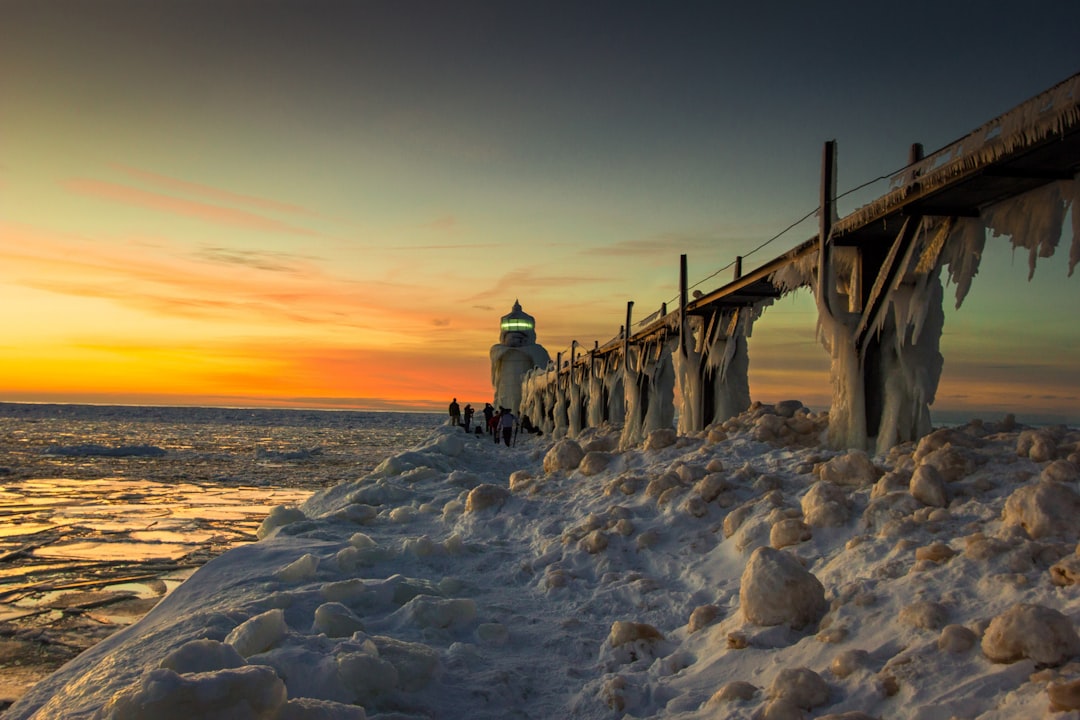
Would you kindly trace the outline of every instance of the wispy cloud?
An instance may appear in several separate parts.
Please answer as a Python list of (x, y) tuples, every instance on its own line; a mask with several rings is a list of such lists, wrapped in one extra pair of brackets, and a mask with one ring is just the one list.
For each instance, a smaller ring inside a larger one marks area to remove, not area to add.
[(586, 248), (581, 251), (581, 255), (607, 257), (639, 257), (662, 256), (669, 257), (673, 252), (684, 253), (702, 249), (714, 250), (719, 240), (715, 237), (694, 236), (682, 234), (669, 233), (654, 236), (649, 238), (629, 239), (606, 245)]
[[(436, 244), (420, 245), (398, 246), (394, 247), (394, 251), (415, 251), (448, 250), (483, 249), (500, 247), (500, 243), (459, 243), (457, 244)], [(376, 248), (379, 246), (370, 246)]]
[(716, 227), (706, 232), (680, 232), (676, 231), (660, 233), (647, 237), (621, 240), (607, 245), (586, 247), (579, 252), (585, 256), (608, 257), (645, 258), (656, 256), (669, 257), (674, 253), (712, 256), (721, 251), (732, 253), (732, 257), (740, 252), (747, 252), (760, 243), (762, 238), (772, 228), (747, 226)]
[(610, 283), (617, 281), (610, 277), (601, 276), (571, 275), (544, 275), (531, 268), (520, 268), (504, 275), (497, 279), (492, 286), (487, 289), (466, 298), (465, 302), (473, 303), (490, 298), (516, 296), (524, 290), (539, 291), (590, 284)]
[(203, 184), (190, 182), (119, 164), (113, 163), (109, 167), (132, 178), (157, 187), (181, 194), (191, 195), (233, 205), (243, 205), (269, 211), (305, 215), (314, 215), (311, 211), (301, 206), (260, 197), (238, 193)]
[(98, 198), (146, 209), (156, 210), (224, 225), (260, 231), (312, 237), (320, 237), (321, 233), (248, 211), (156, 193), (124, 185), (94, 179), (76, 178), (62, 182), (68, 191), (79, 195)]
[(327, 333), (339, 328), (375, 331), (383, 341), (415, 331), (419, 336), (431, 331), (434, 289), (412, 282), (358, 282), (332, 273), (307, 257), (285, 253), (239, 251), (213, 246), (194, 253), (179, 244), (105, 241), (0, 222), (0, 235), (13, 241), (0, 245), (0, 277), (11, 283), (67, 297), (103, 299), (153, 316), (203, 320), (213, 323), (251, 323), (261, 327), (294, 324), (324, 326)]
[(427, 223), (420, 224), (420, 228), (425, 229), (434, 230), (442, 232), (451, 232), (459, 228), (459, 222), (456, 216), (451, 214), (445, 214)]
[(220, 247), (205, 247), (195, 253), (195, 257), (207, 261), (229, 265), (239, 265), (265, 271), (295, 274), (303, 272), (304, 268), (300, 267), (299, 263), (307, 264), (314, 257), (289, 253), (262, 251), (239, 250)]

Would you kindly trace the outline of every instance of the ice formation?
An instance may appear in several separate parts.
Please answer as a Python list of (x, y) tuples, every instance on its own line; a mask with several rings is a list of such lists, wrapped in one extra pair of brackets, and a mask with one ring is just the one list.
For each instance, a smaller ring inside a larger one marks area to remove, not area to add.
[[(1054, 254), (1067, 216), (1074, 218), (1069, 271), (1080, 256), (1080, 228), (1075, 203), (1080, 185), (1073, 180), (1055, 182), (986, 208), (980, 218), (909, 217), (879, 272), (868, 263), (858, 248), (826, 245), (793, 258), (769, 278), (781, 292), (810, 286), (818, 306), (818, 337), (831, 359), (832, 402), (829, 441), (836, 448), (850, 447), (885, 451), (899, 443), (918, 439), (930, 432), (930, 412), (945, 361), (939, 350), (944, 324), (942, 270), (956, 287), (956, 306), (960, 307), (977, 272), (988, 233), (1008, 235), (1013, 246), (1029, 251), (1029, 277), (1038, 258)], [(733, 417), (750, 406), (748, 341), (754, 322), (771, 301), (764, 300), (752, 306), (722, 309), (707, 317), (689, 316), (686, 329), (679, 329), (676, 313), (651, 337), (628, 344), (623, 353), (611, 352), (558, 374), (534, 372), (523, 383), (524, 404), (547, 420), (546, 430), (572, 436), (604, 422), (622, 422), (622, 446), (634, 445), (656, 428), (671, 427), (677, 414), (679, 432), (693, 432), (714, 421)], [(862, 307), (868, 296), (872, 307)]]
[[(1066, 218), (1072, 217), (1070, 272), (1080, 257), (1080, 213), (1075, 210), (1080, 184), (1075, 180), (1057, 181), (985, 208), (979, 218), (909, 217), (878, 269), (857, 247), (819, 246), (799, 253), (770, 276), (771, 284), (783, 292), (810, 286), (818, 305), (818, 336), (831, 360), (832, 399), (828, 440), (833, 447), (872, 449), (882, 453), (901, 442), (916, 440), (931, 431), (930, 414), (945, 360), (939, 350), (944, 324), (942, 271), (947, 271), (959, 308), (978, 270), (988, 231), (995, 236), (1008, 235), (1013, 247), (1028, 250), (1030, 276), (1039, 257), (1049, 257), (1057, 248)], [(677, 313), (670, 314), (650, 336), (579, 364), (569, 363), (562, 373), (533, 371), (522, 383), (523, 404), (545, 421), (544, 430), (574, 437), (587, 427), (622, 422), (622, 447), (634, 446), (655, 429), (672, 426), (677, 415), (679, 432), (695, 432), (711, 422), (735, 416), (750, 406), (748, 341), (754, 323), (771, 301), (766, 299), (751, 306), (714, 310), (711, 315), (687, 317), (686, 328), (679, 328)]]

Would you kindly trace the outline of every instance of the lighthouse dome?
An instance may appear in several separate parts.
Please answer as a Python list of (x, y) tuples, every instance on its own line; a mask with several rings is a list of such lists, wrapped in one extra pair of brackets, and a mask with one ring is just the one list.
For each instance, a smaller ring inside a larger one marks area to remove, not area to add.
[(535, 323), (535, 318), (522, 310), (520, 303), (516, 299), (512, 311), (501, 318), (500, 325), (500, 343), (509, 346), (519, 346), (536, 343)]

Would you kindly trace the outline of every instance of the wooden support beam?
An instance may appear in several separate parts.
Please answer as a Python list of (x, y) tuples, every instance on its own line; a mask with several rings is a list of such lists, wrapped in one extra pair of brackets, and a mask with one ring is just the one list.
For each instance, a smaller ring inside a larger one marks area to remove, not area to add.
[(876, 326), (881, 315), (887, 307), (885, 300), (889, 291), (909, 263), (918, 233), (922, 222), (921, 218), (910, 217), (906, 221), (893, 243), (875, 279), (854, 335), (856, 350), (861, 353), (864, 347), (871, 328)]
[(1065, 180), (1071, 180), (1075, 177), (1071, 170), (1066, 170), (1043, 168), (1015, 168), (999, 166), (992, 166), (983, 171), (986, 176), (1013, 179), (1031, 179), (1052, 181)]
[(706, 326), (702, 344), (706, 351), (707, 352), (714, 339), (714, 333), (719, 323), (718, 322), (721, 314), (719, 310), (713, 307), (710, 313), (709, 321)]
[(629, 357), (629, 343), (632, 314), (632, 309), (635, 301), (628, 301), (627, 305), (625, 331), (623, 339), (624, 370), (630, 370)]
[(733, 280), (739, 280), (742, 276), (742, 256), (736, 256), (734, 264)]
[(980, 211), (978, 207), (937, 205), (930, 203), (913, 203), (900, 210), (901, 216), (920, 218), (925, 217), (965, 217), (976, 218), (980, 217)]

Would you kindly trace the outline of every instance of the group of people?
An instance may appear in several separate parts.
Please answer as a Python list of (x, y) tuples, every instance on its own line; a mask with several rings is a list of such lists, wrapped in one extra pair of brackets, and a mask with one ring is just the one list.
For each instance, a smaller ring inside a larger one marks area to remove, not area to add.
[[(509, 408), (500, 407), (497, 411), (491, 403), (485, 403), (482, 413), (486, 430), (497, 445), (501, 439), (508, 448), (515, 437), (515, 427), (523, 431), (541, 435), (541, 431), (532, 424), (527, 415), (522, 415), (520, 421)], [(450, 424), (456, 426), (462, 426), (465, 432), (474, 432), (472, 423), (475, 412), (471, 404), (466, 404), (462, 410), (455, 396), (449, 405)], [(483, 431), (479, 423), (475, 426), (475, 434), (480, 435)]]

